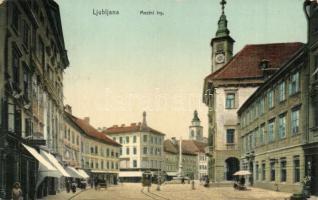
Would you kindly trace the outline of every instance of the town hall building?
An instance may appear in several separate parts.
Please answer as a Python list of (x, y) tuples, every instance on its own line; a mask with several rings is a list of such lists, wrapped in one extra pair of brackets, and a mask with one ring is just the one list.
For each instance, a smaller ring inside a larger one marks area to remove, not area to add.
[(219, 182), (228, 181), (233, 179), (233, 174), (240, 169), (240, 155), (239, 146), (238, 123), (237, 112), (240, 107), (255, 91), (265, 80), (278, 70), (282, 63), (286, 61), (302, 47), (302, 43), (285, 43), (245, 45), (237, 54), (233, 55), (234, 39), (230, 36), (230, 32), (228, 28), (228, 22), (224, 11), (226, 0), (221, 0), (222, 12), (215, 37), (211, 39), (212, 55), (212, 68), (211, 73), (204, 80), (203, 97), (203, 101), (208, 107), (208, 137), (209, 159), (209, 177), (212, 182)]

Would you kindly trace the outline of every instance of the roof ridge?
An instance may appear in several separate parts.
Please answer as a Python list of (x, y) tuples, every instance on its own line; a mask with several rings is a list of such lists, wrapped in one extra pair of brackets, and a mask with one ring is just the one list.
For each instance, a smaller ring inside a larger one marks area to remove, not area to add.
[[(85, 135), (92, 137), (96, 139), (102, 140), (106, 143), (112, 145), (120, 145), (120, 144), (110, 138), (105, 134), (102, 132), (98, 131), (95, 127), (88, 123), (84, 120), (73, 115), (69, 113), (66, 114), (70, 115), (68, 116), (74, 119), (70, 119), (85, 133)], [(87, 129), (91, 129), (91, 131), (86, 129), (84, 126), (87, 126)]]
[(260, 78), (263, 76), (261, 70), (259, 67), (260, 60), (265, 58), (270, 60), (272, 66), (279, 68), (282, 62), (289, 58), (291, 56), (300, 48), (305, 44), (301, 42), (282, 42), (280, 43), (274, 43), (252, 44), (247, 44), (237, 53), (221, 68), (212, 73), (205, 78), (205, 81), (212, 80), (238, 79), (239, 78)]
[(244, 46), (261, 46), (274, 45), (289, 44), (303, 44), (305, 43), (298, 41), (299, 42), (294, 41), (296, 42), (279, 42), (265, 43), (261, 43), (247, 44)]

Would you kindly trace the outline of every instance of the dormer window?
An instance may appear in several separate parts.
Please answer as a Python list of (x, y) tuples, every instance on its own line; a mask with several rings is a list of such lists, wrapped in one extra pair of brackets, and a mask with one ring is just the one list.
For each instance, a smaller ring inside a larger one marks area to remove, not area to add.
[(262, 71), (263, 70), (270, 68), (269, 67), (269, 60), (265, 59), (262, 59), (259, 65)]

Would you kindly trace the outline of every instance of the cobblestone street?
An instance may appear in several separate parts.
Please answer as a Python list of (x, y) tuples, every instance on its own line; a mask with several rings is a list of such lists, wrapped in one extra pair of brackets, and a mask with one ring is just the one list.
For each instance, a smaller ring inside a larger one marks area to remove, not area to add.
[(255, 199), (268, 200), (281, 200), (288, 199), (291, 194), (272, 191), (264, 190), (256, 188), (251, 188), (247, 191), (236, 191), (231, 187), (217, 187), (205, 188), (200, 185), (196, 185), (196, 190), (191, 190), (191, 185), (187, 184), (183, 185), (177, 184), (168, 184), (162, 185), (160, 191), (156, 191), (156, 185), (153, 185), (150, 190), (150, 192), (147, 192), (147, 188), (142, 189), (141, 184), (136, 184), (127, 183), (117, 186), (111, 187), (106, 190), (103, 189), (98, 191), (90, 189), (81, 193), (72, 199), (78, 200), (82, 199), (89, 200), (98, 199), (121, 200), (131, 199), (132, 200), (150, 199), (161, 200), (229, 200), (251, 200)]

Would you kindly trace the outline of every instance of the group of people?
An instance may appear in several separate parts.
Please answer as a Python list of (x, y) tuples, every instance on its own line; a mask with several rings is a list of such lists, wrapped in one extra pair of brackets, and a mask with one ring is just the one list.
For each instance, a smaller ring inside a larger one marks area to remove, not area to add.
[(67, 193), (69, 193), (72, 189), (73, 194), (74, 192), (75, 194), (77, 185), (76, 182), (73, 180), (67, 179), (66, 182), (66, 186), (65, 184), (66, 188)]
[(96, 179), (91, 179), (90, 184), (91, 184), (91, 188), (95, 188), (95, 190), (100, 189), (102, 187), (107, 188), (107, 181), (103, 179), (94, 178)]

